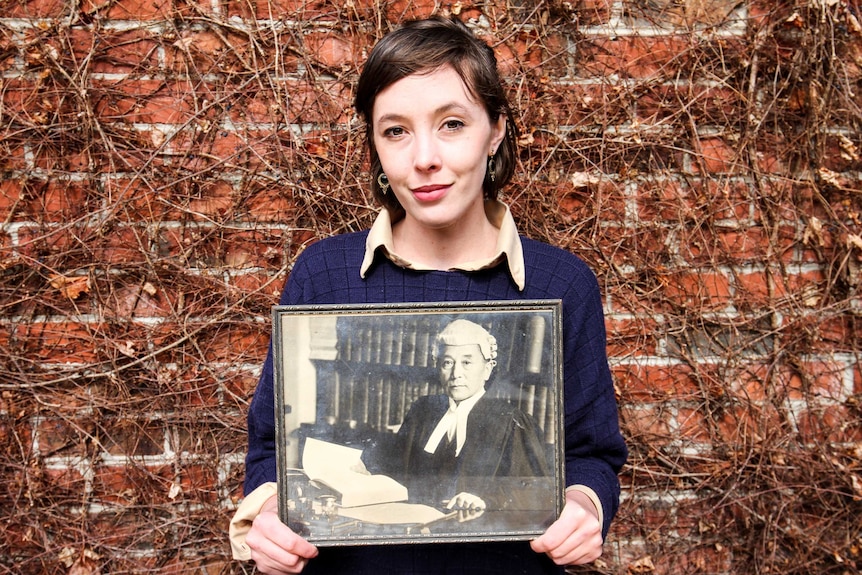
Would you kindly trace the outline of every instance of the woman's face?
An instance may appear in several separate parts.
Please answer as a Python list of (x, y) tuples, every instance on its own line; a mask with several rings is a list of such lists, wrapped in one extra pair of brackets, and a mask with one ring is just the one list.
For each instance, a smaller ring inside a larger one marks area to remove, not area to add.
[(382, 167), (397, 198), (405, 210), (407, 220), (431, 229), (446, 229), (484, 214), (482, 185), (487, 170), (488, 156), (494, 153), (505, 135), (505, 116), (492, 123), (485, 108), (470, 95), (464, 82), (452, 67), (445, 66), (428, 73), (411, 75), (392, 84), (378, 94), (373, 107), (372, 121), (374, 142)]

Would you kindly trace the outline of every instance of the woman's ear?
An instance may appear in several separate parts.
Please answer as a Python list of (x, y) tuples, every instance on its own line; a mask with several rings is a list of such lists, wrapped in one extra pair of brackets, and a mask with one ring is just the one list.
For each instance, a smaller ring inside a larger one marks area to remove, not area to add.
[(492, 130), (491, 145), (489, 151), (489, 155), (495, 155), (506, 134), (507, 122), (507, 117), (503, 114), (500, 115), (496, 122), (492, 122)]

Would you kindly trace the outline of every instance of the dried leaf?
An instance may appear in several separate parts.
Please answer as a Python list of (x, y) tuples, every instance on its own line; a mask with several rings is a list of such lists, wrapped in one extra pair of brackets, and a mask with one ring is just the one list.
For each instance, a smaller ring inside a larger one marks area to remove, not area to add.
[(135, 345), (133, 341), (127, 341), (118, 344), (117, 348), (120, 352), (129, 357), (134, 357), (135, 353)]
[(842, 150), (841, 155), (842, 159), (855, 162), (859, 161), (859, 156), (857, 147), (850, 139), (843, 135), (839, 135), (839, 144)]
[(818, 169), (818, 173), (821, 179), (825, 182), (829, 184), (838, 188), (842, 187), (841, 183), (839, 179), (839, 174), (826, 168), (822, 167)]
[(817, 246), (823, 246), (824, 242), (822, 234), (822, 222), (817, 217), (812, 216), (809, 221), (803, 234), (802, 242), (806, 245), (812, 245), (812, 242), (816, 242)]
[(650, 573), (654, 572), (655, 568), (649, 556), (638, 560), (630, 565), (627, 570), (628, 572), (633, 574)]
[(54, 288), (59, 290), (63, 296), (73, 300), (78, 298), (83, 293), (89, 293), (91, 285), (88, 276), (81, 276), (69, 277), (57, 274), (50, 277), (50, 285)]

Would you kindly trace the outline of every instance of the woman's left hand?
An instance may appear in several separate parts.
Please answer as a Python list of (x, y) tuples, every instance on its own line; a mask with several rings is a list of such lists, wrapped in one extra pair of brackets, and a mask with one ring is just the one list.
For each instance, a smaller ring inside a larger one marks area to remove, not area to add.
[(533, 550), (540, 553), (545, 553), (558, 565), (584, 564), (592, 562), (601, 556), (603, 540), (597, 511), (594, 504), (583, 492), (569, 489), (566, 494), (566, 503), (558, 519), (539, 537), (530, 543)]

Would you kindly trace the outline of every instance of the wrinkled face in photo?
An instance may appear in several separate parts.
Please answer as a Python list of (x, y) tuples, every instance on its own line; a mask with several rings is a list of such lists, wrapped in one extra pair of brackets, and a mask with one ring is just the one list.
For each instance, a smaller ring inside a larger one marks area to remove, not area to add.
[(454, 401), (459, 402), (471, 397), (483, 388), (491, 373), (492, 364), (485, 359), (478, 344), (468, 344), (466, 345), (445, 345), (438, 361), (438, 365), (440, 372), (441, 382), (446, 392)]

